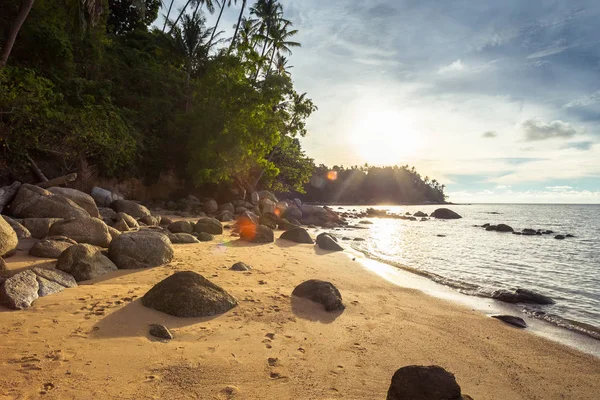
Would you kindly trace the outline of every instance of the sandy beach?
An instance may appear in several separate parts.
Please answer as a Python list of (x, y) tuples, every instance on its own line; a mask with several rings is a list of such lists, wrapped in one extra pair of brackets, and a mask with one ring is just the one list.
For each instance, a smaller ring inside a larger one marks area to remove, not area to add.
[[(465, 394), (480, 399), (598, 399), (600, 388), (600, 359), (510, 326), (467, 308), (389, 283), (343, 253), (328, 253), (315, 247), (278, 240), (270, 245), (250, 245), (226, 234), (213, 242), (176, 246), (175, 259), (168, 265), (145, 270), (120, 270), (61, 293), (38, 299), (29, 310), (13, 311), (0, 307), (0, 399), (46, 398), (51, 399), (152, 399), (156, 398), (229, 399), (385, 399), (392, 374), (400, 367), (412, 364), (439, 365), (454, 373)], [(212, 318), (176, 318), (144, 307), (139, 300), (153, 285), (177, 271), (195, 270), (236, 297), (240, 305), (229, 312)], [(327, 313), (319, 305), (290, 296), (296, 285), (313, 278), (331, 281), (341, 292), (346, 308), (342, 313)], [(28, 242), (22, 242), (18, 254), (6, 260), (12, 271), (34, 265), (53, 265), (53, 261), (27, 256)], [(164, 342), (148, 335), (148, 324), (166, 324), (176, 338)], [(234, 272), (228, 267), (240, 260), (254, 267), (250, 272)]]

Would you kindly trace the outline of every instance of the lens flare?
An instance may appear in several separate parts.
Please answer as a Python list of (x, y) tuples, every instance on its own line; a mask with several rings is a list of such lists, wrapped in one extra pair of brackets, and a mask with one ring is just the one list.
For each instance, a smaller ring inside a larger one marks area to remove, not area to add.
[(329, 171), (327, 175), (327, 179), (331, 181), (335, 181), (337, 178), (338, 173), (337, 172), (332, 170), (333, 171)]

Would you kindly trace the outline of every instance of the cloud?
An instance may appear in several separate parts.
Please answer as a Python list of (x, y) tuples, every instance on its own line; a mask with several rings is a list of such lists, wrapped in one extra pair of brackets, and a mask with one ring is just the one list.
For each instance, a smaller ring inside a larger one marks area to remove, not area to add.
[(569, 46), (556, 46), (538, 51), (527, 56), (527, 59), (534, 59), (546, 57), (564, 52), (565, 50), (569, 49)]
[(512, 187), (509, 185), (499, 185), (495, 187), (497, 188), (496, 189), (504, 190), (509, 189)]
[(553, 191), (564, 191), (571, 190), (574, 188), (570, 186), (547, 186), (546, 189)]
[(595, 142), (589, 141), (583, 141), (579, 142), (574, 142), (568, 143), (561, 148), (566, 149), (574, 149), (582, 151), (586, 151), (590, 150), (593, 146)]
[(438, 71), (439, 74), (444, 74), (448, 73), (459, 72), (465, 70), (465, 66), (460, 59), (458, 59), (450, 64), (440, 67)]
[(578, 134), (578, 131), (569, 124), (559, 120), (552, 121), (547, 124), (539, 119), (529, 119), (521, 122), (521, 128), (524, 132), (526, 141), (538, 141), (559, 138), (569, 138)]
[(498, 136), (497, 132), (493, 131), (488, 131), (481, 135), (485, 138), (496, 138)]
[(564, 109), (565, 108), (584, 107), (587, 106), (600, 102), (600, 90), (591, 94), (583, 96), (564, 105)]

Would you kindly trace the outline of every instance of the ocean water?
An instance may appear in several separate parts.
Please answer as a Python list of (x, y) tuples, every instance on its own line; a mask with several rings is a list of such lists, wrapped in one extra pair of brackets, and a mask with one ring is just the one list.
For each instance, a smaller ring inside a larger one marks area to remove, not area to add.
[[(447, 207), (460, 214), (464, 218), (456, 220), (444, 220), (412, 221), (382, 218), (363, 218), (373, 223), (369, 225), (357, 224), (368, 229), (333, 231), (339, 237), (362, 238), (366, 241), (344, 241), (344, 243), (374, 259), (420, 274), (468, 295), (487, 297), (496, 289), (525, 288), (539, 292), (554, 299), (557, 304), (541, 306), (515, 306), (535, 318), (600, 339), (600, 205), (539, 205), (479, 204), (475, 205), (452, 205)], [(550, 235), (524, 236), (488, 231), (475, 225), (506, 223), (518, 231), (529, 228), (555, 231)], [(429, 214), (440, 206), (428, 205), (424, 206), (374, 206), (396, 214), (414, 213), (420, 210)], [(335, 206), (334, 210), (366, 210), (361, 206)], [(572, 234), (576, 237), (563, 240), (553, 239), (556, 234)]]

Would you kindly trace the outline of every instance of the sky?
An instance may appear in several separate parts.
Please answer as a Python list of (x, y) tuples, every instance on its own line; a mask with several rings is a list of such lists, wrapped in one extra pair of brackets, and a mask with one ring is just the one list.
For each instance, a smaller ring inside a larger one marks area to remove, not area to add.
[[(414, 165), (420, 173), (444, 183), (451, 202), (600, 203), (600, 21), (600, 0), (386, 0), (374, 1), (340, 0), (281, 0), (285, 15), (299, 32), (294, 39), (302, 43), (290, 58), (292, 78), (298, 91), (306, 92), (319, 108), (308, 120), (308, 134), (302, 141), (307, 154), (319, 165)], [(230, 37), (239, 10), (239, 5), (225, 10), (220, 28)]]

